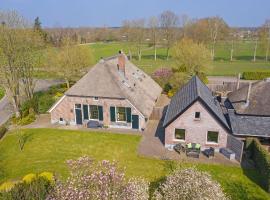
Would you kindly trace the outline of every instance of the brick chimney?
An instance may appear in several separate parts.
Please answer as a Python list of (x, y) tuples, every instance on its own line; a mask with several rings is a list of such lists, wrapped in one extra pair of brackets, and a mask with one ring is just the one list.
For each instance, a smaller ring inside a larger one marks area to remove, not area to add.
[(125, 66), (126, 58), (122, 51), (119, 51), (118, 60), (118, 66), (117, 64), (119, 72), (123, 73), (124, 77), (125, 75)]

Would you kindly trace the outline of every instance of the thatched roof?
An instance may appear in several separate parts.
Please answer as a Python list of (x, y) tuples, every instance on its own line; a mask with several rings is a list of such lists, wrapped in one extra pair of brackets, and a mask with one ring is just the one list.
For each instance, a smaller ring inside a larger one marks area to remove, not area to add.
[(247, 85), (233, 92), (228, 95), (228, 98), (236, 112), (236, 113), (241, 114), (248, 115), (269, 116), (270, 116), (270, 82), (268, 81), (257, 81), (259, 82), (252, 83), (250, 93), (249, 102), (248, 104), (246, 103), (248, 91), (249, 86)]
[(66, 92), (66, 96), (91, 97), (102, 97), (111, 98), (126, 99), (130, 101), (144, 116), (148, 118), (151, 113), (156, 101), (160, 95), (162, 91), (161, 87), (149, 76), (142, 71), (133, 64), (130, 61), (126, 60), (125, 72), (125, 76), (118, 71), (117, 66), (118, 61), (117, 56), (102, 60), (98, 63), (81, 79), (72, 87)]

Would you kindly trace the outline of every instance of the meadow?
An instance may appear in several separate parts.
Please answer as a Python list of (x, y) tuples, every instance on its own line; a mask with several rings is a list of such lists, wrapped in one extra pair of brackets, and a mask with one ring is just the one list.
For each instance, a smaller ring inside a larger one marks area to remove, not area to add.
[(162, 160), (144, 157), (137, 154), (137, 148), (142, 136), (137, 135), (131, 135), (107, 133), (91, 131), (77, 131), (54, 129), (22, 129), (22, 133), (27, 139), (22, 151), (20, 150), (18, 142), (18, 136), (19, 132), (9, 132), (0, 142), (0, 184), (5, 181), (10, 180), (17, 180), (29, 173), (37, 173), (45, 171), (49, 171), (54, 173), (63, 178), (67, 177), (68, 171), (65, 160), (77, 158), (81, 156), (86, 155), (96, 160), (116, 160), (120, 168), (123, 169), (128, 177), (140, 177), (149, 181), (152, 189), (154, 189), (160, 181), (178, 165), (184, 168), (191, 167), (195, 167), (201, 170), (209, 172), (222, 186), (225, 192), (234, 200), (242, 199), (249, 200), (269, 199), (269, 194), (262, 189), (258, 184), (261, 178), (254, 168), (248, 170), (235, 166), (228, 166), (217, 164), (200, 164)]
[[(231, 44), (226, 42), (221, 42), (217, 43), (215, 60), (207, 66), (207, 75), (220, 76), (235, 76), (239, 73), (246, 71), (270, 71), (270, 62), (265, 62), (265, 54), (263, 50), (259, 45), (257, 53), (256, 62), (253, 61), (254, 42), (248, 41), (242, 41), (234, 44), (234, 57), (233, 61), (230, 61), (230, 56)], [(154, 49), (147, 45), (144, 45), (142, 49), (142, 59), (140, 62), (137, 58), (136, 53), (136, 46), (126, 42), (111, 42), (107, 43), (96, 43), (88, 45), (92, 49), (95, 59), (96, 63), (100, 58), (110, 57), (108, 56), (116, 55), (119, 50), (123, 50), (124, 52), (128, 54), (129, 50), (132, 52), (133, 57), (132, 62), (133, 62), (148, 74), (153, 73), (157, 69), (161, 67), (175, 67), (172, 57), (167, 62), (166, 57), (166, 50), (160, 46), (157, 50), (157, 59), (158, 60), (154, 61)]]

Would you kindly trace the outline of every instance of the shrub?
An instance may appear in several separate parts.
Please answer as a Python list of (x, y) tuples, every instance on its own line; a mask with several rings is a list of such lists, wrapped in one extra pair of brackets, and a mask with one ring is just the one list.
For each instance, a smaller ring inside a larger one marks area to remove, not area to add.
[(53, 173), (49, 172), (43, 172), (39, 174), (38, 177), (42, 177), (51, 182), (52, 184), (54, 182), (54, 178)]
[(204, 200), (202, 199), (209, 200), (223, 200), (227, 199), (222, 190), (220, 184), (213, 180), (209, 174), (205, 172), (201, 172), (193, 168), (178, 170), (174, 172), (166, 178), (165, 182), (155, 191), (154, 195), (155, 199), (160, 200), (195, 200), (199, 199)]
[(9, 191), (14, 187), (15, 183), (10, 181), (9, 181), (2, 183), (0, 186), (0, 192), (5, 192)]
[(22, 118), (17, 121), (18, 125), (23, 125), (21, 126), (26, 125), (27, 125), (35, 121), (36, 117), (34, 113), (31, 113), (26, 116)]
[(266, 149), (260, 144), (259, 140), (254, 138), (249, 146), (249, 150), (251, 151), (251, 159), (254, 161), (256, 168), (262, 176), (263, 177), (262, 181), (262, 185), (269, 193), (270, 191), (270, 156)]
[(163, 89), (164, 92), (168, 93), (172, 88), (172, 87), (170, 83), (166, 83)]
[(142, 180), (136, 179), (125, 179), (125, 174), (117, 168), (116, 163), (112, 163), (108, 161), (102, 161), (96, 164), (95, 165), (94, 161), (87, 157), (82, 157), (77, 160), (70, 160), (67, 162), (71, 173), (69, 177), (66, 182), (57, 181), (55, 189), (51, 195), (50, 194), (50, 199), (58, 200), (71, 199), (81, 199), (85, 200), (96, 199), (125, 200), (146, 200), (149, 198), (148, 191), (148, 184)]
[(5, 125), (1, 125), (3, 126), (0, 126), (0, 139), (4, 137), (4, 136), (7, 131), (7, 129)]
[(243, 79), (248, 80), (262, 80), (266, 78), (270, 77), (270, 72), (262, 72), (257, 71), (253, 72), (243, 72), (242, 77)]
[(34, 179), (29, 183), (23, 181), (15, 184), (12, 189), (6, 192), (2, 192), (0, 195), (0, 198), (7, 200), (29, 200), (46, 199), (48, 195), (52, 189), (52, 186), (49, 181), (45, 179), (42, 177), (38, 177)]
[(27, 183), (31, 183), (35, 178), (36, 180), (37, 175), (36, 177), (36, 174), (31, 173), (26, 175), (25, 175), (22, 180)]

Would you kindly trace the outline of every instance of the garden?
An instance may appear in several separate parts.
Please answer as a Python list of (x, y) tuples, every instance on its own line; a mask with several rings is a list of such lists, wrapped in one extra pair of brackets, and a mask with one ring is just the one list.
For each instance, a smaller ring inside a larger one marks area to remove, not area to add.
[[(212, 179), (218, 182), (225, 193), (232, 199), (269, 199), (269, 194), (258, 185), (262, 178), (258, 172), (254, 169), (243, 169), (239, 167), (214, 164), (177, 163), (179, 162), (154, 159), (143, 157), (137, 154), (137, 148), (142, 136), (84, 131), (76, 131), (52, 129), (22, 129), (7, 133), (0, 143), (0, 184), (9, 181), (14, 181), (22, 179), (26, 174), (39, 174), (43, 172), (50, 172), (64, 180), (69, 176), (69, 169), (65, 161), (72, 159), (77, 159), (82, 156), (86, 156), (98, 162), (103, 160), (116, 161), (119, 169), (124, 171), (127, 178), (141, 178), (150, 183), (150, 193), (152, 194), (164, 180), (165, 176), (172, 173), (172, 171), (179, 168), (184, 169), (189, 169), (194, 167), (198, 170), (210, 174)], [(21, 149), (18, 141), (20, 137), (19, 135), (23, 135), (25, 139), (23, 148)]]

